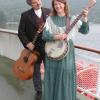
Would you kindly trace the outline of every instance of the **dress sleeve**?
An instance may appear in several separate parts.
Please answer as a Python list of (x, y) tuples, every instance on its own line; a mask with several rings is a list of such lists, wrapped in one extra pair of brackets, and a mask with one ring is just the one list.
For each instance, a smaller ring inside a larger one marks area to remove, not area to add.
[(54, 40), (53, 39), (54, 35), (50, 32), (50, 24), (48, 18), (47, 18), (43, 32), (42, 39), (46, 41)]
[(88, 22), (84, 22), (83, 20), (81, 27), (79, 28), (79, 32), (83, 34), (87, 34), (89, 31), (89, 26)]

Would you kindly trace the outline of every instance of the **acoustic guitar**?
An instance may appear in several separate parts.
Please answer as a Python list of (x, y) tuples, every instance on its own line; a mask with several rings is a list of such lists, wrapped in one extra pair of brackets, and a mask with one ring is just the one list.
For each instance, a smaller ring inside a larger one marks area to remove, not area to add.
[[(39, 52), (35, 51), (36, 50), (31, 51), (27, 49), (23, 49), (25, 50), (22, 50), (21, 54), (18, 60), (16, 61), (15, 62), (13, 66), (13, 71), (16, 77), (21, 80), (28, 80), (32, 78), (33, 77), (34, 69), (34, 63), (37, 61), (39, 54), (40, 56)], [(34, 44), (37, 39), (38, 36), (41, 32), (43, 30), (44, 24), (42, 24), (39, 28), (32, 42)]]

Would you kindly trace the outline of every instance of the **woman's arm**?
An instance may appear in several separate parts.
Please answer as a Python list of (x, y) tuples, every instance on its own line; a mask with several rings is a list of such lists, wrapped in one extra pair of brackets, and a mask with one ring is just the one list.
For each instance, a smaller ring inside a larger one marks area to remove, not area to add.
[(89, 23), (87, 22), (82, 21), (82, 24), (78, 31), (83, 34), (87, 34), (89, 31)]
[(88, 9), (84, 9), (83, 12), (83, 14), (82, 19), (83, 17), (82, 21), (83, 19), (81, 27), (79, 28), (79, 32), (83, 33), (81, 34), (86, 34), (90, 31), (89, 30), (88, 17)]
[(51, 20), (49, 16), (46, 21), (44, 30), (43, 31), (42, 39), (46, 41), (49, 41), (54, 39), (53, 33), (50, 32), (50, 20)]
[(53, 39), (53, 34), (50, 33), (49, 30), (45, 29), (47, 28), (45, 27), (43, 32), (42, 39), (46, 41), (54, 40)]

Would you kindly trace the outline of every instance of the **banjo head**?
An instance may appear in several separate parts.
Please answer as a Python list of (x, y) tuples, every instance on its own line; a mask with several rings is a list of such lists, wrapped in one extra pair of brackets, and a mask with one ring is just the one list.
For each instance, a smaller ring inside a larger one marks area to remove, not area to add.
[(49, 41), (51, 42), (46, 42), (45, 47), (45, 51), (48, 57), (55, 60), (59, 60), (66, 56), (66, 55), (68, 51), (68, 43), (67, 45), (66, 41)]

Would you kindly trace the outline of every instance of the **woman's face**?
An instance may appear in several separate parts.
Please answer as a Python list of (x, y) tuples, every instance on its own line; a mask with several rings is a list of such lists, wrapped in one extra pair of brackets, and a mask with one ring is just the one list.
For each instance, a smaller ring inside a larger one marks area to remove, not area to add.
[(55, 0), (54, 3), (54, 7), (58, 15), (60, 13), (64, 13), (65, 11), (64, 12), (65, 4)]

